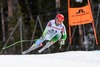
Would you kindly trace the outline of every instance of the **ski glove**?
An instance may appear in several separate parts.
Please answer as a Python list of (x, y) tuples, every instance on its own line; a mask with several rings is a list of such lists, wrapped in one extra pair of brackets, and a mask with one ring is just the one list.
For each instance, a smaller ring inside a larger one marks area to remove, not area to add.
[(60, 45), (64, 45), (65, 44), (65, 40), (61, 39), (60, 44)]
[(65, 40), (61, 39), (60, 43), (60, 47), (59, 47), (61, 50), (62, 46), (63, 45), (65, 44)]

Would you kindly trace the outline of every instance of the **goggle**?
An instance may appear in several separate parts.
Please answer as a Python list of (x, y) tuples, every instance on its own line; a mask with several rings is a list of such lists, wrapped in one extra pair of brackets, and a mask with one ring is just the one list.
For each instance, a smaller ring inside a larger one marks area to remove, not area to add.
[(63, 21), (63, 20), (56, 18), (56, 21), (62, 23)]

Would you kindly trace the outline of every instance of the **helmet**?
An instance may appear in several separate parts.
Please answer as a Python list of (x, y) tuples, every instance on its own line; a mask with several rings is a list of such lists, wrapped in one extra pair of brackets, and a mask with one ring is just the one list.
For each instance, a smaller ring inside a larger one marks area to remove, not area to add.
[(61, 14), (57, 14), (56, 16), (56, 20), (57, 19), (62, 22), (64, 21), (64, 16)]

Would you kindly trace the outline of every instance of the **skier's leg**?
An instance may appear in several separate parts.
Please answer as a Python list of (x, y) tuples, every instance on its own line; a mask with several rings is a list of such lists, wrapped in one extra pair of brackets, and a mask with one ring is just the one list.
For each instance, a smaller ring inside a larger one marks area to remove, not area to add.
[(45, 49), (50, 47), (52, 44), (49, 42), (47, 42), (45, 46), (43, 48), (38, 51), (40, 53), (45, 50)]
[(48, 48), (53, 44), (58, 41), (61, 37), (61, 33), (58, 34), (49, 41), (51, 42), (47, 42), (45, 46), (38, 51), (40, 53), (46, 49), (47, 48)]
[(38, 48), (42, 46), (40, 45), (43, 41), (44, 43), (45, 38), (43, 37), (39, 37), (41, 38), (37, 40), (30, 48), (25, 51), (22, 52), (22, 54), (24, 54), (29, 53), (29, 52)]
[[(32, 51), (33, 50), (37, 49), (38, 48), (42, 46), (40, 45), (33, 44), (32, 47), (31, 47), (28, 49), (22, 52), (23, 55), (28, 53)], [(34, 45), (35, 45), (35, 46), (34, 47)]]

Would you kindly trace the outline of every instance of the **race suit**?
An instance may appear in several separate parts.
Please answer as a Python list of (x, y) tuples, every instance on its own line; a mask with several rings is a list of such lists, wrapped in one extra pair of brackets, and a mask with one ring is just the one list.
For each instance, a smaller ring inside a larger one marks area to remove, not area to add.
[(41, 36), (39, 41), (38, 39), (35, 43), (35, 44), (39, 44), (43, 42), (44, 40), (48, 40), (54, 42), (54, 43), (58, 41), (60, 39), (66, 40), (67, 36), (66, 30), (64, 24), (62, 22), (60, 25), (56, 25), (55, 19), (54, 19), (50, 21), (49, 21), (42, 35), (44, 38), (41, 38)]

